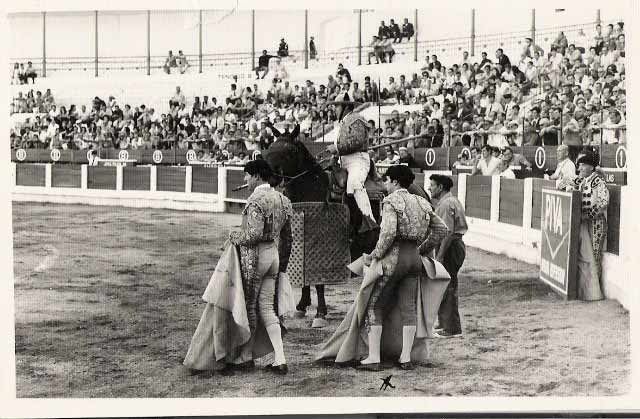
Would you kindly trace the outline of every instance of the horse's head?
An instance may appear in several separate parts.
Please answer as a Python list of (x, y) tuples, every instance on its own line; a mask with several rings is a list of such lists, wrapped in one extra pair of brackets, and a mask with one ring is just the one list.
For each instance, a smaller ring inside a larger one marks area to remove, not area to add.
[[(315, 196), (316, 190), (322, 189), (326, 189), (326, 185), (320, 189), (319, 182), (316, 175), (321, 173), (322, 169), (314, 157), (309, 151), (304, 144), (297, 139), (299, 128), (297, 127), (290, 133), (287, 132), (281, 133), (274, 129), (277, 140), (263, 153), (263, 157), (270, 165), (276, 177), (280, 176), (287, 186), (287, 193), (292, 199), (301, 200), (315, 201), (320, 199)], [(314, 196), (309, 195), (310, 189), (314, 189)]]

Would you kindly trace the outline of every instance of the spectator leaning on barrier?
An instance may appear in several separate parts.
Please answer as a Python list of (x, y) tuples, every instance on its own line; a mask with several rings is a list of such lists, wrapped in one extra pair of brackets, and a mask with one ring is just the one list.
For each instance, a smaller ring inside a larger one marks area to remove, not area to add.
[(481, 149), (481, 157), (473, 168), (471, 174), (474, 175), (480, 174), (484, 176), (491, 176), (496, 173), (498, 165), (500, 161), (492, 155), (493, 148), (488, 145), (484, 145)]
[(512, 171), (509, 165), (510, 164), (508, 159), (504, 157), (499, 159), (499, 162), (495, 174), (498, 174), (500, 177), (508, 179), (516, 179), (515, 173)]

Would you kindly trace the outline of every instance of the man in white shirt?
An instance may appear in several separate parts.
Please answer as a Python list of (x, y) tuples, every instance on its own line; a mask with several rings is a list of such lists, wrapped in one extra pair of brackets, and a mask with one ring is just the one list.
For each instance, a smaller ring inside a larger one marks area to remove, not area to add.
[(499, 161), (496, 172), (500, 175), (498, 176), (508, 179), (516, 179), (515, 173), (512, 171), (509, 165), (509, 161), (505, 158), (500, 158), (502, 159), (498, 159)]
[(169, 101), (170, 106), (174, 104), (178, 105), (185, 104), (186, 100), (184, 95), (181, 91), (181, 90), (180, 86), (176, 86), (176, 91), (170, 102)]
[(472, 170), (472, 175), (480, 174), (484, 176), (491, 176), (498, 173), (497, 170), (500, 159), (493, 157), (491, 151), (491, 147), (487, 145), (484, 145), (481, 150), (482, 155), (477, 164)]
[(566, 145), (561, 145), (557, 147), (557, 166), (555, 172), (550, 176), (545, 175), (546, 179), (559, 181), (568, 180), (576, 177), (576, 168), (574, 163), (569, 157), (569, 147)]
[(619, 111), (616, 109), (611, 109), (609, 112), (609, 116), (603, 125), (603, 142), (606, 144), (611, 144), (626, 143), (626, 122)]

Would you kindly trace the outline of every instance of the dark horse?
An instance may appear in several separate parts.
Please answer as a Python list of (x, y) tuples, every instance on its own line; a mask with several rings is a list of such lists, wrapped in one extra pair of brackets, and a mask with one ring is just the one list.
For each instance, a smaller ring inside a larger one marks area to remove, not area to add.
[[(291, 132), (281, 133), (272, 128), (277, 139), (263, 154), (264, 159), (269, 163), (275, 175), (277, 181), (282, 180), (285, 186), (285, 195), (293, 202), (329, 202), (331, 183), (332, 177), (340, 177), (334, 165), (324, 169), (309, 151), (305, 145), (297, 139), (299, 132), (299, 125)], [(378, 240), (379, 230), (370, 230), (359, 234), (360, 226), (362, 222), (362, 216), (352, 196), (347, 196), (344, 202), (349, 208), (351, 231), (350, 240), (351, 260), (355, 260), (365, 252), (370, 253)], [(327, 313), (327, 308), (324, 296), (324, 285), (316, 285), (318, 304), (314, 327), (321, 327), (326, 323), (324, 319)], [(310, 290), (309, 285), (302, 288), (302, 296), (296, 307), (299, 312), (304, 312), (311, 303)], [(381, 191), (382, 187), (375, 179), (375, 167), (372, 162), (370, 178), (367, 182), (367, 190), (371, 187)], [(380, 200), (372, 201), (372, 209), (376, 220), (380, 222)]]

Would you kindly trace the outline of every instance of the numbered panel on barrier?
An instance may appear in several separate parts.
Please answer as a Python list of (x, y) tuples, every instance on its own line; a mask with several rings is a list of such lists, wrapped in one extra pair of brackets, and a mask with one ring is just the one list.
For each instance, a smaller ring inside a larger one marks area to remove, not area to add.
[(575, 299), (577, 291), (577, 267), (578, 237), (580, 226), (580, 215), (581, 197), (579, 192), (565, 192), (546, 188), (542, 190), (541, 238), (540, 253), (541, 257), (539, 277), (541, 281), (550, 286), (553, 290), (567, 299)]

